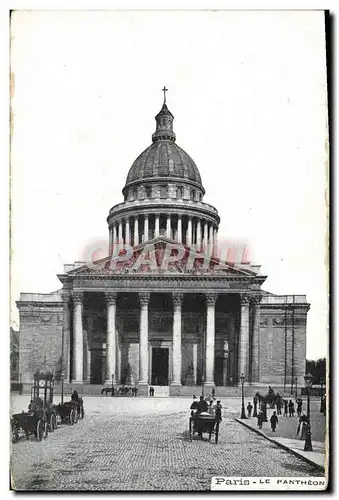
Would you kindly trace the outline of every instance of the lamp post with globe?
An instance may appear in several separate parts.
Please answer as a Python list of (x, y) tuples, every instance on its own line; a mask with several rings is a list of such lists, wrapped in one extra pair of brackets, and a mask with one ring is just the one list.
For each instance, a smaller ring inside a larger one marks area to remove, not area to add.
[(242, 400), (241, 415), (240, 419), (245, 419), (247, 418), (245, 412), (244, 394), (244, 385), (245, 377), (242, 372), (240, 378), (242, 390)]
[(313, 451), (312, 443), (311, 438), (311, 433), (310, 412), (310, 390), (312, 386), (313, 378), (313, 377), (309, 372), (308, 374), (304, 376), (305, 384), (305, 386), (307, 390), (307, 430), (305, 442), (304, 451)]

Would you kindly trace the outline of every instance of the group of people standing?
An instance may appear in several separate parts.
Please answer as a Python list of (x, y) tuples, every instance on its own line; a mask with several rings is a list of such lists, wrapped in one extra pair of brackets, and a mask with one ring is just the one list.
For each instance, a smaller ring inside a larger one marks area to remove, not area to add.
[[(278, 416), (282, 415), (282, 409), (284, 410), (283, 417), (294, 418), (296, 412), (298, 420), (297, 435), (300, 435), (300, 439), (305, 439), (307, 430), (308, 419), (303, 410), (303, 400), (299, 397), (296, 398), (295, 403), (291, 400), (283, 399), (278, 392), (275, 398), (276, 411), (274, 411), (269, 420), (272, 432), (275, 432), (278, 424)], [(257, 413), (257, 418), (258, 428), (262, 429), (263, 422), (267, 422), (267, 408), (266, 401), (262, 400), (259, 404), (259, 409)], [(249, 419), (252, 415), (253, 405), (249, 402), (247, 406), (247, 411)], [(255, 407), (258, 404), (259, 400), (254, 400)]]

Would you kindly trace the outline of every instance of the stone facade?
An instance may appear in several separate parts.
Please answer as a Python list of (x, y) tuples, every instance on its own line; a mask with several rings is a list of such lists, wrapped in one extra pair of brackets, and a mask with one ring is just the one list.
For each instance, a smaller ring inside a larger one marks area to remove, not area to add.
[(46, 358), (52, 369), (68, 383), (76, 385), (120, 384), (139, 385), (139, 394), (146, 394), (150, 385), (169, 385), (171, 395), (181, 395), (185, 386), (203, 385), (207, 388), (236, 386), (244, 373), (247, 385), (289, 385), (297, 379), (299, 385), (303, 384), (306, 350), (306, 320), (309, 307), (305, 296), (277, 296), (261, 290), (266, 278), (260, 272), (260, 266), (221, 261), (217, 235), (220, 218), (216, 209), (202, 200), (205, 193), (197, 167), (191, 158), (175, 144), (173, 117), (165, 104), (156, 118), (157, 126), (152, 145), (139, 156), (130, 169), (123, 192), (124, 202), (111, 208), (107, 220), (109, 232), (108, 256), (100, 262), (65, 265), (64, 272), (58, 276), (63, 288), (51, 294), (22, 294), (17, 304), (20, 312), (20, 372), (24, 383), (31, 382), (33, 372)]

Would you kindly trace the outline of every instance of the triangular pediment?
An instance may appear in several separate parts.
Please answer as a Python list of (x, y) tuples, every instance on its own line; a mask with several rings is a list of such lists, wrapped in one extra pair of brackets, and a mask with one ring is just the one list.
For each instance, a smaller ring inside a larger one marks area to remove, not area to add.
[(143, 274), (182, 274), (205, 275), (213, 275), (217, 274), (242, 278), (256, 276), (258, 273), (247, 268), (243, 268), (235, 264), (222, 262), (217, 258), (197, 250), (171, 240), (163, 236), (159, 237), (134, 247), (126, 246), (122, 248), (117, 247), (113, 249), (112, 256), (108, 256), (91, 264), (87, 264), (71, 271), (67, 274), (75, 275), (97, 274), (120, 274), (124, 273)]

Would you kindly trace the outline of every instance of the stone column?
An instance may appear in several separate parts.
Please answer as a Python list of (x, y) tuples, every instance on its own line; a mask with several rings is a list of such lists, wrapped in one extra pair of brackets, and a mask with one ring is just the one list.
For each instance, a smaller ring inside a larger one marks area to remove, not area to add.
[(218, 243), (217, 234), (217, 229), (215, 226), (213, 233), (213, 248), (212, 252), (213, 256), (216, 256), (217, 254), (217, 241)]
[(62, 342), (62, 372), (64, 376), (64, 382), (70, 382), (70, 323), (71, 319), (70, 316), (69, 297), (69, 293), (62, 291), (63, 307), (63, 319)]
[(196, 243), (196, 247), (198, 251), (201, 251), (202, 242), (201, 241), (201, 223), (200, 219), (198, 219), (197, 224), (197, 234), (196, 239), (197, 239)]
[(87, 383), (91, 384), (90, 383), (91, 379), (91, 353), (89, 341), (88, 332), (87, 333)]
[(259, 372), (260, 360), (259, 356), (260, 352), (260, 306), (261, 296), (257, 295), (252, 298), (253, 318), (253, 325), (252, 346), (251, 381), (254, 382), (259, 382)]
[(215, 346), (215, 305), (217, 297), (217, 294), (209, 293), (211, 294), (206, 294), (207, 316), (206, 329), (206, 349), (205, 372), (205, 381), (204, 386), (209, 389), (215, 387), (214, 380), (214, 368)]
[(160, 233), (160, 215), (158, 214), (156, 214), (155, 219), (155, 232), (154, 236), (155, 238), (159, 237)]
[(134, 246), (138, 246), (139, 244), (139, 231), (138, 220), (138, 216), (135, 216), (134, 221)]
[(193, 344), (193, 382), (195, 386), (197, 383), (197, 374), (198, 350), (198, 346), (197, 344)]
[(208, 248), (208, 254), (210, 255), (212, 254), (213, 244), (213, 227), (212, 223), (210, 223), (209, 230)]
[(114, 233), (114, 229), (115, 228), (111, 227), (109, 229), (109, 249), (108, 254), (110, 255), (112, 254), (113, 242)]
[(147, 242), (149, 239), (149, 220), (148, 215), (145, 215), (144, 218), (144, 227), (143, 242)]
[(240, 377), (243, 372), (245, 379), (245, 383), (249, 383), (249, 330), (249, 297), (245, 294), (241, 294), (241, 313), (240, 324), (239, 347), (238, 378), (238, 382), (240, 385)]
[(228, 365), (229, 347), (228, 341), (226, 341), (224, 342), (223, 355), (223, 386), (227, 386), (227, 379)]
[(74, 293), (72, 297), (73, 301), (73, 333), (74, 337), (73, 348), (73, 376), (72, 383), (76, 383), (83, 384), (83, 320), (82, 316), (83, 312), (83, 293)]
[(139, 352), (139, 379), (138, 386), (139, 390), (138, 395), (148, 395), (148, 309), (150, 297), (150, 293), (139, 293), (140, 309), (140, 329)]
[(208, 250), (208, 225), (207, 221), (205, 221), (204, 225), (204, 229), (203, 246), (203, 251), (206, 253)]
[(122, 226), (122, 220), (119, 220), (118, 233), (118, 244), (121, 245), (123, 244)]
[(181, 378), (181, 367), (182, 363), (181, 354), (181, 329), (182, 325), (181, 312), (183, 298), (183, 294), (177, 293), (172, 293), (173, 305), (173, 341), (172, 374), (172, 380), (170, 388), (170, 396), (180, 396)]
[(171, 239), (171, 215), (169, 214), (167, 214), (167, 218), (166, 233), (166, 237), (170, 239)]
[(127, 217), (125, 221), (125, 243), (126, 245), (130, 245), (131, 241), (130, 228), (129, 218)]
[(182, 217), (179, 213), (178, 217), (177, 232), (177, 242), (182, 243)]
[(192, 217), (190, 216), (188, 216), (188, 221), (187, 238), (187, 246), (190, 247), (192, 246)]
[(106, 293), (107, 315), (107, 328), (106, 351), (106, 372), (105, 383), (111, 385), (112, 375), (114, 375), (114, 383), (116, 383), (116, 306), (117, 294), (115, 293), (110, 292)]

